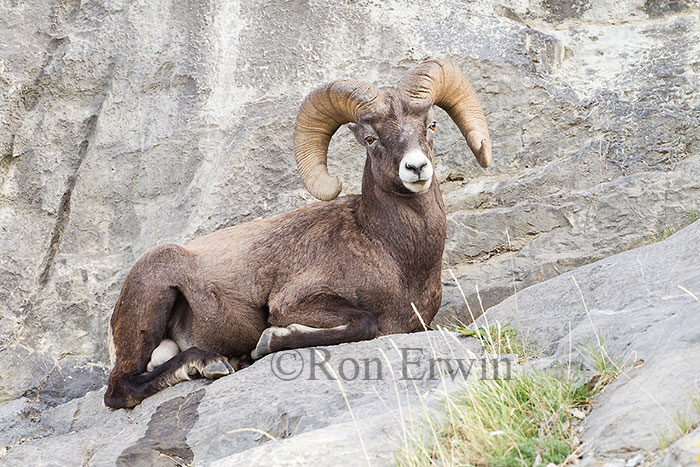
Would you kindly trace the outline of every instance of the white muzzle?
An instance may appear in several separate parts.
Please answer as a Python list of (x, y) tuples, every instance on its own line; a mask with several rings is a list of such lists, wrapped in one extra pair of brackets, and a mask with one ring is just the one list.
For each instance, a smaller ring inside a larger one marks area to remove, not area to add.
[(413, 192), (418, 193), (426, 191), (430, 187), (433, 174), (433, 167), (427, 156), (421, 150), (415, 149), (405, 154), (400, 163), (399, 172), (399, 176), (406, 188)]

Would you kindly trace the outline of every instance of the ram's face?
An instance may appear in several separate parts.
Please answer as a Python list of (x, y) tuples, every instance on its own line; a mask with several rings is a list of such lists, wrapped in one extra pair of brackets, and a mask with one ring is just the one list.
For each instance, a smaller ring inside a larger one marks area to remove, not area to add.
[(350, 126), (358, 141), (366, 147), (373, 177), (378, 184), (386, 190), (403, 194), (422, 193), (430, 188), (434, 175), (433, 135), (436, 127), (432, 106), (423, 104), (419, 105), (412, 104), (398, 96), (391, 94), (385, 98), (390, 104), (386, 113), (364, 117), (356, 124)]

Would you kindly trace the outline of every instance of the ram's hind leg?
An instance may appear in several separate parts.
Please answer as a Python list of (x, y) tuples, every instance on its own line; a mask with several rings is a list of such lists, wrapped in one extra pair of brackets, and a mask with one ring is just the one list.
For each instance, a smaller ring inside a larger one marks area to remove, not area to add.
[(105, 395), (105, 406), (112, 408), (128, 408), (133, 407), (148, 397), (167, 387), (174, 385), (180, 382), (194, 379), (202, 376), (209, 379), (215, 379), (235, 372), (224, 356), (195, 347), (191, 347), (150, 371), (145, 373), (128, 375), (119, 379), (116, 384), (110, 385), (108, 391)]
[(277, 319), (273, 316), (271, 320), (272, 327), (265, 329), (251, 355), (253, 359), (258, 359), (270, 353), (282, 350), (307, 347), (330, 345), (372, 339), (378, 335), (378, 324), (375, 315), (367, 311), (354, 307), (344, 299), (331, 295), (322, 294), (314, 296), (300, 304), (294, 313), (284, 313), (284, 319)]
[(145, 373), (154, 351), (166, 337), (168, 323), (180, 288), (189, 281), (187, 275), (192, 269), (191, 259), (187, 251), (177, 245), (167, 244), (154, 248), (139, 259), (127, 276), (110, 322), (115, 358), (114, 366), (110, 375), (104, 399), (105, 405), (111, 408), (133, 407), (147, 397), (165, 387), (200, 374), (207, 377), (216, 377), (233, 372), (225, 357), (196, 348), (189, 349), (176, 355), (150, 372)]

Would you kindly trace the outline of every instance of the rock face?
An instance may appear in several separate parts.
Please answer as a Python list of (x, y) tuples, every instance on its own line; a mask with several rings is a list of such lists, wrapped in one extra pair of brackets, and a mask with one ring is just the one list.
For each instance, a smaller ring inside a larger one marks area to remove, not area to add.
[[(438, 0), (427, 8), (424, 2), (355, 2), (333, 5), (315, 1), (230, 2), (62, 1), (7, 1), (0, 5), (0, 361), (0, 403), (24, 396), (55, 406), (100, 386), (107, 361), (107, 322), (124, 276), (140, 254), (163, 241), (183, 242), (216, 229), (296, 207), (312, 201), (297, 178), (291, 149), (296, 109), (309, 89), (336, 78), (357, 78), (380, 85), (395, 84), (404, 72), (429, 55), (454, 59), (470, 77), (485, 110), (493, 139), (495, 165), (486, 172), (476, 166), (455, 126), (438, 110), (437, 169), (449, 215), (445, 266), (452, 268), (476, 314), (480, 313), (475, 284), (485, 309), (519, 290), (586, 263), (649, 241), (666, 227), (687, 223), (691, 212), (700, 210), (700, 33), (697, 2), (626, 1), (620, 2), (537, 0), (519, 2)], [(347, 129), (341, 129), (330, 147), (330, 171), (342, 178), (347, 192), (359, 192), (363, 155)], [(450, 274), (446, 269), (444, 307), (436, 322), (471, 319)]]

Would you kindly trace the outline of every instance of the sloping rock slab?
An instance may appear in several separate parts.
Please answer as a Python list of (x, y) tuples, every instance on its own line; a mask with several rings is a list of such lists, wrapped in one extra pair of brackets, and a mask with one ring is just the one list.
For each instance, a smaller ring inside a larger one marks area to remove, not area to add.
[(660, 435), (673, 436), (679, 432), (673, 418), (684, 414), (692, 424), (700, 419), (700, 414), (691, 407), (691, 399), (700, 395), (700, 288), (700, 222), (696, 222), (664, 241), (613, 256), (528, 288), (489, 310), (478, 320), (479, 324), (496, 321), (507, 322), (537, 343), (556, 362), (586, 362), (584, 346), (597, 345), (599, 337), (610, 356), (624, 359), (627, 366), (623, 374), (606, 389), (585, 421), (585, 450), (584, 465), (608, 460), (632, 458), (637, 451), (651, 451), (658, 448)]
[[(480, 347), (477, 341), (438, 331), (389, 336), (371, 341), (273, 354), (234, 374), (211, 383), (201, 380), (178, 384), (149, 398), (132, 410), (109, 411), (102, 404), (103, 388), (59, 406), (50, 407), (25, 399), (0, 405), (0, 444), (5, 450), (0, 455), (0, 462), (9, 465), (208, 465), (227, 456), (234, 456), (221, 465), (266, 465), (301, 462), (305, 465), (327, 465), (329, 450), (333, 450), (333, 461), (347, 464), (366, 463), (368, 457), (375, 465), (389, 462), (402, 437), (402, 428), (417, 415), (422, 415), (426, 400), (440, 400), (444, 391), (454, 389), (469, 371), (457, 371), (456, 359), (476, 358)], [(437, 358), (448, 359), (450, 367), (435, 363)], [(438, 366), (445, 371), (443, 379)]]

